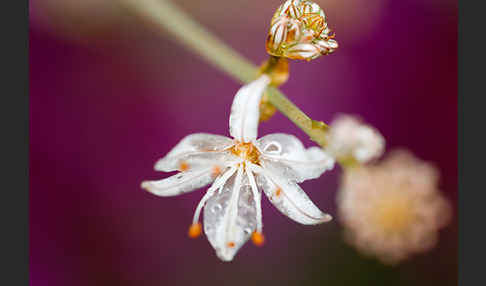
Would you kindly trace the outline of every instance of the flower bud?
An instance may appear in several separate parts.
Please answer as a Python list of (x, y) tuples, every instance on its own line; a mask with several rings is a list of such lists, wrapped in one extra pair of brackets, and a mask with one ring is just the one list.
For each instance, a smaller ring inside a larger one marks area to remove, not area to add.
[(331, 53), (338, 48), (338, 44), (333, 38), (334, 36), (328, 26), (326, 20), (326, 16), (322, 9), (314, 2), (307, 0), (288, 0), (277, 9), (272, 19), (266, 42), (266, 50), (271, 56), (283, 57), (291, 59), (310, 60), (317, 58), (322, 55), (326, 55)]

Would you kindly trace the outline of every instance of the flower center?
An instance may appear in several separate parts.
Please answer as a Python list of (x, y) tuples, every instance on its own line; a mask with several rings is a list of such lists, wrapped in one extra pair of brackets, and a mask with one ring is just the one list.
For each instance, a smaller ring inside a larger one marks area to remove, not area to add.
[(235, 155), (241, 158), (254, 164), (259, 164), (259, 159), (260, 153), (255, 146), (251, 143), (237, 143), (231, 148), (231, 152)]
[(376, 223), (378, 223), (385, 232), (391, 234), (396, 233), (400, 233), (405, 232), (414, 220), (414, 216), (410, 200), (401, 196), (392, 196), (384, 199), (376, 206), (374, 216)]

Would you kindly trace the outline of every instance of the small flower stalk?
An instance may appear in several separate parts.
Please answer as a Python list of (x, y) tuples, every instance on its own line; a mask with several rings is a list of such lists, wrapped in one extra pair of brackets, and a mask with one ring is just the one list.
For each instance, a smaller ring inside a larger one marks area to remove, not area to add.
[[(288, 80), (289, 74), (289, 64), (288, 59), (281, 57), (270, 56), (260, 67), (258, 74), (261, 75), (266, 74), (270, 79), (270, 85), (277, 87), (283, 84)], [(267, 121), (275, 114), (277, 110), (274, 105), (271, 104), (268, 99), (268, 94), (264, 93), (260, 103), (260, 121)]]
[(338, 43), (334, 40), (334, 36), (328, 26), (326, 16), (323, 10), (314, 2), (307, 0), (288, 0), (277, 9), (273, 16), (266, 42), (266, 50), (271, 56), (283, 57), (296, 60), (305, 60), (309, 61), (334, 52), (338, 47)]
[[(183, 194), (203, 187), (212, 183), (196, 208), (191, 226), (188, 231), (189, 237), (198, 237), (203, 230), (219, 258), (224, 261), (231, 261), (238, 251), (250, 237), (255, 245), (260, 246), (264, 243), (261, 202), (262, 191), (275, 207), (282, 213), (298, 223), (310, 225), (331, 221), (331, 216), (321, 211), (297, 184), (306, 180), (317, 178), (326, 171), (334, 167), (334, 159), (318, 147), (305, 148), (295, 136), (281, 133), (269, 134), (257, 140), (257, 132), (260, 115), (259, 105), (265, 89), (272, 81), (266, 74), (254, 81), (242, 87), (237, 93), (232, 104), (229, 122), (231, 139), (223, 136), (201, 133), (193, 134), (186, 137), (163, 158), (156, 163), (154, 170), (168, 172), (178, 170), (180, 173), (162, 180), (142, 182), (141, 187), (153, 194), (164, 197)], [(204, 208), (204, 228), (200, 222), (200, 214)]]
[(338, 210), (338, 218), (345, 228), (345, 237), (347, 241), (366, 255), (377, 257), (380, 261), (386, 264), (396, 264), (406, 259), (413, 254), (424, 252), (432, 248), (438, 240), (438, 231), (447, 224), (451, 216), (451, 207), (447, 200), (442, 196), (438, 188), (439, 175), (437, 169), (430, 164), (417, 159), (409, 151), (399, 150), (391, 152), (381, 163), (367, 165), (356, 168), (347, 169), (342, 178), (341, 186), (337, 196)]

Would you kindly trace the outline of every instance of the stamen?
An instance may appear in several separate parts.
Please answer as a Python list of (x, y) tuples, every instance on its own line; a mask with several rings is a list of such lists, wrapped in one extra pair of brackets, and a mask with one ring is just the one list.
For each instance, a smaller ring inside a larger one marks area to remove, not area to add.
[(232, 241), (231, 241), (227, 243), (227, 247), (231, 248), (235, 247), (235, 243)]
[(261, 200), (261, 194), (258, 190), (255, 179), (253, 173), (252, 166), (255, 166), (250, 163), (245, 167), (246, 171), (250, 185), (252, 190), (254, 203), (255, 203), (256, 213), (256, 217), (257, 223), (256, 228), (257, 232), (261, 233), (262, 231), (262, 221)]
[(259, 164), (259, 159), (260, 153), (256, 147), (251, 143), (236, 143), (231, 150), (232, 153), (237, 156), (254, 164)]
[(265, 239), (263, 234), (259, 232), (253, 232), (252, 236), (251, 237), (253, 243), (257, 246), (262, 246), (264, 243)]
[(182, 161), (179, 166), (179, 170), (182, 171), (187, 171), (189, 168), (190, 167), (188, 163), (184, 161)]
[(275, 192), (275, 194), (278, 198), (280, 196), (282, 191), (281, 190), (280, 188), (277, 188)]
[(201, 223), (197, 222), (199, 223), (193, 223), (189, 228), (188, 232), (188, 236), (191, 238), (195, 238), (199, 237), (202, 231)]
[(193, 217), (193, 224), (194, 224), (198, 223), (201, 210), (209, 198), (213, 195), (216, 190), (221, 189), (229, 178), (236, 172), (236, 168), (235, 167), (231, 167), (228, 171), (225, 172), (222, 176), (218, 177), (211, 187), (210, 187), (197, 206)]

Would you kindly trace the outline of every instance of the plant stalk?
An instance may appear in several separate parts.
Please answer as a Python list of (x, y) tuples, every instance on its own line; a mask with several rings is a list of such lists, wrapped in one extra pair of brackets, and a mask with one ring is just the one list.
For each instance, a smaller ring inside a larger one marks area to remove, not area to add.
[[(149, 21), (162, 31), (170, 32), (179, 42), (189, 50), (199, 55), (209, 63), (226, 73), (235, 79), (242, 83), (248, 83), (255, 79), (258, 75), (259, 68), (254, 65), (194, 20), (189, 15), (167, 0), (121, 0), (129, 9), (134, 11), (145, 20)], [(322, 147), (327, 143), (325, 138), (327, 126), (324, 122), (312, 120), (301, 110), (287, 98), (284, 94), (274, 87), (268, 87), (268, 100), (283, 114), (307, 134), (310, 138)]]

